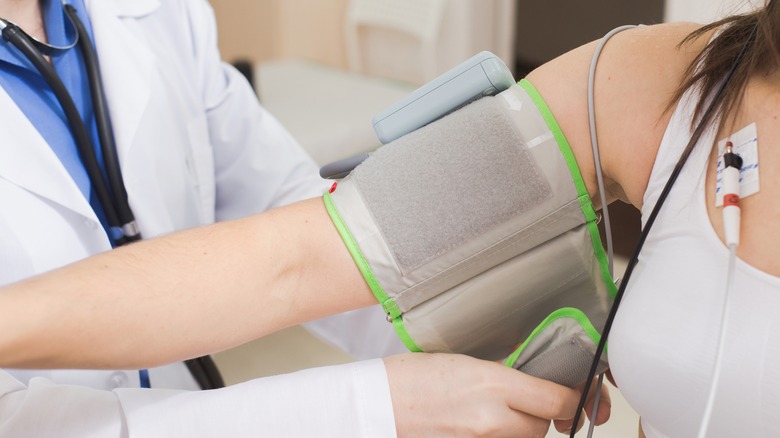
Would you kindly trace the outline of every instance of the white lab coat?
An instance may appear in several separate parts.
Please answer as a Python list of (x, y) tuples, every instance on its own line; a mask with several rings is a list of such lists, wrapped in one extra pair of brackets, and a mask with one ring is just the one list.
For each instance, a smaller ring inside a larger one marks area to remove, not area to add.
[[(120, 160), (130, 203), (145, 238), (223, 220), (240, 217), (321, 193), (327, 187), (316, 175), (316, 167), (273, 117), (260, 107), (240, 74), (219, 62), (213, 13), (205, 0), (87, 0)], [(385, 372), (381, 360), (259, 380), (218, 391), (183, 393), (163, 390), (119, 389), (112, 392), (58, 384), (35, 377), (27, 386), (5, 373), (0, 373), (0, 436), (256, 436), (325, 434), (378, 436), (395, 434)], [(10, 283), (110, 249), (110, 245), (94, 212), (54, 153), (4, 90), (0, 89), (0, 244), (0, 284)], [(137, 385), (137, 373), (124, 371), (64, 371), (32, 372), (11, 371), (25, 383), (33, 373), (56, 381), (107, 389)], [(150, 372), (155, 387), (195, 387), (181, 363)]]

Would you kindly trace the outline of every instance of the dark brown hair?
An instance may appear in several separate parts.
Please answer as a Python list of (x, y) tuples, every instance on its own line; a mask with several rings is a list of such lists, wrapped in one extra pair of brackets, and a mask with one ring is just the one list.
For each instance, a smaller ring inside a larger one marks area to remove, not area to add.
[(698, 120), (705, 110), (706, 97), (714, 94), (733, 65), (742, 50), (745, 50), (743, 58), (737, 67), (728, 86), (724, 91), (722, 98), (716, 105), (713, 114), (723, 116), (721, 123), (726, 122), (725, 118), (740, 104), (747, 81), (753, 75), (770, 73), (780, 65), (779, 43), (780, 39), (780, 8), (777, 0), (767, 0), (764, 7), (750, 13), (731, 16), (704, 26), (691, 33), (680, 43), (680, 47), (706, 35), (711, 31), (720, 29), (720, 31), (697, 56), (685, 72), (682, 82), (670, 101), (670, 108), (691, 88), (698, 88), (702, 97), (697, 104), (693, 121)]

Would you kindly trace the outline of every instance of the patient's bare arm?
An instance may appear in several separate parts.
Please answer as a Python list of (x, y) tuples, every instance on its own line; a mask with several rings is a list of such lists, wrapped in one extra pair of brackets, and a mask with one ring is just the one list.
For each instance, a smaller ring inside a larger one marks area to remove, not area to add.
[(0, 295), (0, 365), (8, 367), (87, 367), (91, 368), (146, 367), (221, 350), (301, 322), (376, 303), (324, 209), (321, 199), (313, 199), (250, 218), (187, 231), (130, 245), (3, 289)]

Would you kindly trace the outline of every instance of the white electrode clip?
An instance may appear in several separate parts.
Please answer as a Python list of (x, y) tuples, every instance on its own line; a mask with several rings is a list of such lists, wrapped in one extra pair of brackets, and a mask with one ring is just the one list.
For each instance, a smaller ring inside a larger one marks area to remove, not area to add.
[[(719, 175), (718, 184), (718, 189), (723, 207), (723, 221), (725, 242), (729, 250), (728, 266), (720, 322), (716, 359), (707, 400), (697, 436), (699, 438), (707, 438), (720, 381), (725, 345), (726, 333), (728, 333), (728, 320), (729, 298), (730, 292), (733, 287), (736, 257), (736, 251), (740, 238), (740, 217), (741, 213), (740, 202), (743, 181), (741, 181), (740, 172), (744, 165), (743, 157), (736, 153), (734, 143), (730, 140), (726, 140), (723, 146), (723, 153), (718, 162)], [(750, 142), (755, 146), (755, 135)], [(751, 127), (755, 131), (755, 123)], [(755, 168), (757, 173), (757, 159)]]
[(741, 213), (740, 202), (740, 172), (743, 162), (742, 158), (734, 152), (733, 144), (730, 140), (726, 144), (723, 156), (724, 169), (722, 174), (723, 184), (723, 222), (724, 226), (725, 242), (728, 247), (739, 245), (740, 229), (740, 217)]

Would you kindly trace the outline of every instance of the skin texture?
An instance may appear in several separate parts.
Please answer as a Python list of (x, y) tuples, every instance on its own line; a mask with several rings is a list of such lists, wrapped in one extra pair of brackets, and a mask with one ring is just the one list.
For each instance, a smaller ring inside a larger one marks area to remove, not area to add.
[(38, 1), (22, 0), (0, 0), (0, 17), (4, 18), (13, 22), (23, 29), (27, 33), (40, 41), (47, 42), (44, 25)]
[[(637, 28), (618, 33), (604, 47), (597, 67), (595, 81), (595, 104), (596, 126), (605, 181), (610, 189), (607, 200), (621, 199), (641, 209), (643, 196), (660, 142), (671, 115), (666, 109), (671, 97), (685, 70), (693, 58), (703, 46), (703, 40), (680, 50), (676, 47), (683, 37), (698, 27), (692, 24), (669, 24)], [(588, 123), (587, 100), (587, 87), (588, 71), (597, 42), (593, 42), (572, 51), (548, 63), (529, 74), (527, 78), (536, 86), (557, 119), (572, 148), (590, 194), (596, 199), (596, 181)]]
[[(1, 360), (3, 366), (36, 367), (40, 366), (116, 368), (122, 366), (142, 368), (222, 350), (295, 324), (376, 303), (371, 293), (336, 232), (319, 198), (250, 218), (176, 234), (164, 239), (150, 239), (94, 257), (94, 263), (80, 263), (47, 276), (31, 279), (3, 290), (0, 298), (11, 307), (27, 302), (47, 304), (32, 306), (6, 335), (15, 337), (28, 330), (32, 338), (18, 342)], [(40, 356), (29, 348), (20, 348), (40, 335), (40, 328), (50, 324), (46, 321), (58, 321), (59, 329), (48, 333), (48, 353)], [(89, 339), (92, 352), (73, 350), (80, 338)], [(130, 332), (144, 344), (143, 353), (139, 354), (140, 343), (123, 334)], [(229, 299), (215, 292), (230, 291)], [(116, 313), (124, 313), (133, 317), (121, 317)], [(77, 307), (71, 303), (89, 303)]]

